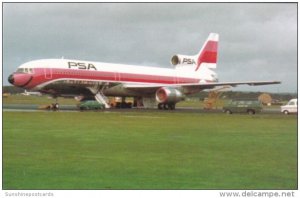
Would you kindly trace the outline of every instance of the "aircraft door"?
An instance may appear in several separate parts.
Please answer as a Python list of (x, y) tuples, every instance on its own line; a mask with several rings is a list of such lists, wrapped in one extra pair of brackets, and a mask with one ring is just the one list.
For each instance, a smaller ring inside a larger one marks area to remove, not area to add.
[(178, 74), (176, 70), (174, 77), (174, 79), (173, 79), (175, 84), (178, 84), (179, 83), (178, 79), (177, 75), (178, 77)]
[(44, 68), (45, 79), (52, 79), (52, 68)]
[(114, 71), (115, 75), (115, 81), (120, 81), (120, 73), (116, 71), (115, 73)]

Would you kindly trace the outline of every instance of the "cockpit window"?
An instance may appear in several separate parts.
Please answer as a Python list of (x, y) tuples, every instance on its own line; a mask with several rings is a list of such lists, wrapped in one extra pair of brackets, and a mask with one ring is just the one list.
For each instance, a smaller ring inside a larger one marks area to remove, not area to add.
[(18, 68), (16, 72), (25, 73), (33, 73), (33, 69), (31, 68)]
[(16, 72), (24, 72), (23, 68), (18, 68)]

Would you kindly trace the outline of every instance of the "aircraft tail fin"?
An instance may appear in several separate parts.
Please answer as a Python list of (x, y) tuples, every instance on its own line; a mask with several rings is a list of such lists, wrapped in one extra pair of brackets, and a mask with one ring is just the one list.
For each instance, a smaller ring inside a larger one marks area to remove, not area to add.
[(197, 59), (196, 64), (197, 66), (195, 70), (196, 71), (199, 69), (202, 64), (207, 64), (205, 65), (209, 68), (216, 68), (217, 66), (217, 61), (218, 47), (219, 35), (215, 33), (210, 33), (210, 34), (203, 46), (197, 55)]

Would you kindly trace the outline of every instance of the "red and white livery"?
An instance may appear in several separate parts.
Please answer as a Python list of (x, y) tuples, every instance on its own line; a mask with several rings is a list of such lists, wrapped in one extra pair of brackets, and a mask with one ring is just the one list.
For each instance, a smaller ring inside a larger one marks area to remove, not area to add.
[(240, 82), (218, 82), (218, 78), (215, 71), (217, 64), (219, 34), (211, 33), (204, 44), (199, 53), (193, 56), (181, 55), (174, 55), (171, 59), (171, 63), (175, 68), (163, 68), (117, 64), (77, 60), (59, 59), (47, 59), (31, 61), (21, 65), (14, 73), (9, 76), (8, 81), (12, 84), (16, 86), (54, 96), (59, 97), (81, 96), (83, 98), (95, 97), (98, 102), (104, 103), (107, 108), (110, 108), (105, 96), (132, 97), (140, 98), (146, 107), (157, 103), (158, 108), (171, 109), (175, 108), (176, 103), (184, 99), (186, 95), (193, 94), (205, 89), (211, 89), (217, 86), (224, 86), (228, 85), (233, 86), (245, 84), (252, 85), (256, 85), (279, 84), (279, 81), (262, 81)]

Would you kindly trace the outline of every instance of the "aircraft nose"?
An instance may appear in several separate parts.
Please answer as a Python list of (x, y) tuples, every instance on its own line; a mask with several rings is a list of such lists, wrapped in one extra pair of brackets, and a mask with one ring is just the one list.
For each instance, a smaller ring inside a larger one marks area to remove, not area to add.
[(15, 86), (19, 87), (23, 87), (23, 88), (28, 85), (31, 81), (33, 77), (31, 74), (23, 73), (13, 73), (15, 74), (11, 74), (8, 78), (8, 82), (14, 85)]
[(12, 84), (14, 83), (14, 76), (11, 74), (8, 78), (8, 82)]

